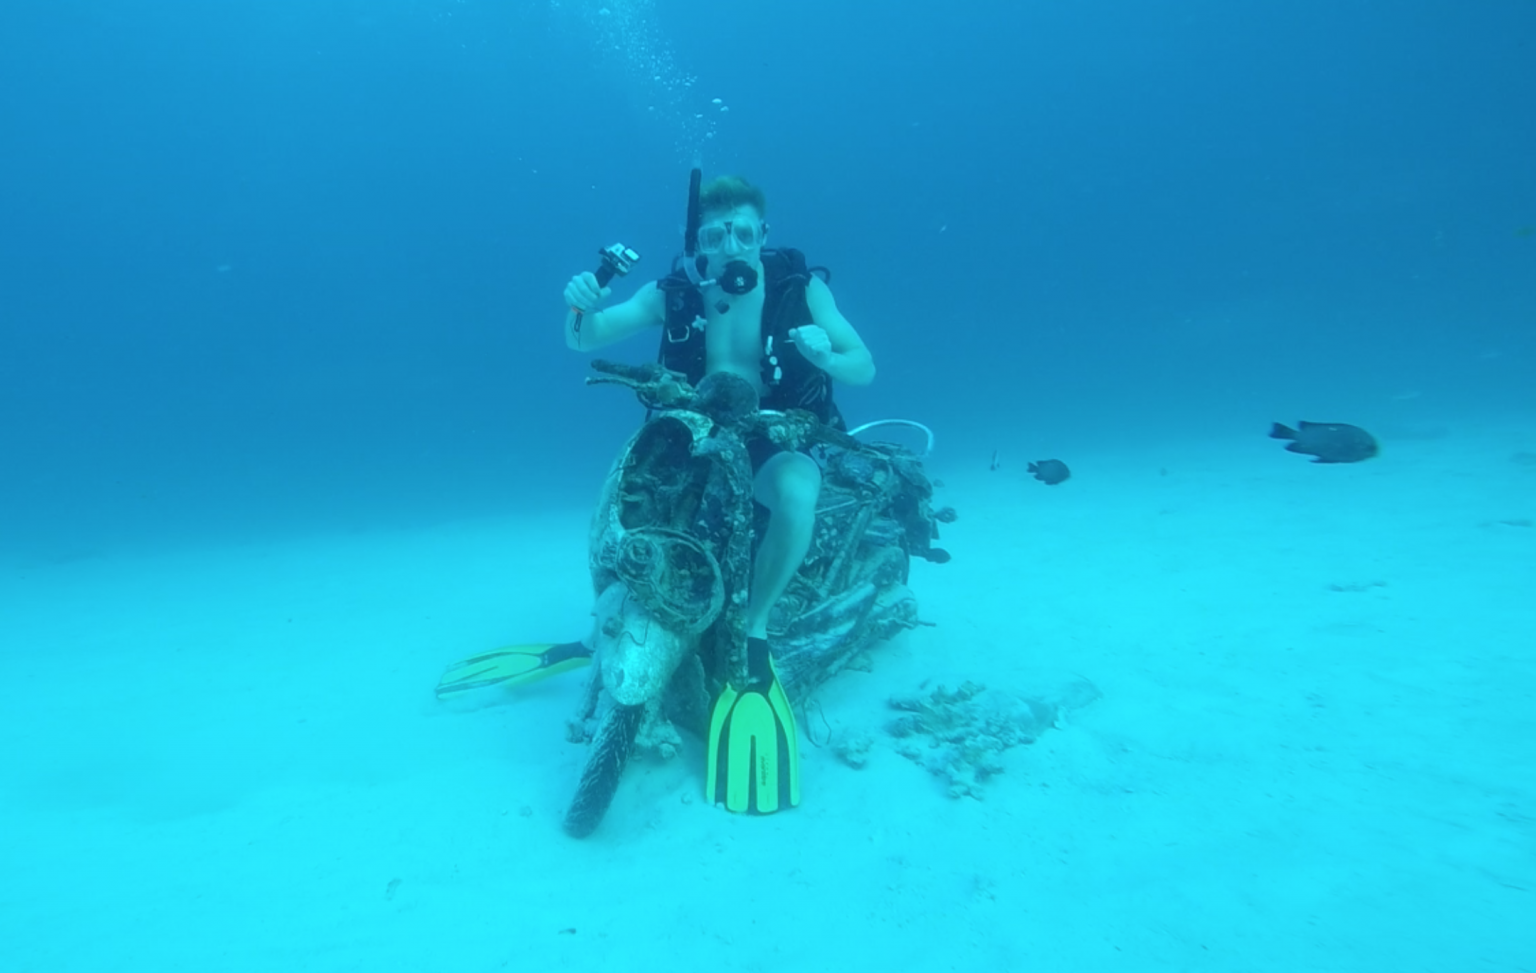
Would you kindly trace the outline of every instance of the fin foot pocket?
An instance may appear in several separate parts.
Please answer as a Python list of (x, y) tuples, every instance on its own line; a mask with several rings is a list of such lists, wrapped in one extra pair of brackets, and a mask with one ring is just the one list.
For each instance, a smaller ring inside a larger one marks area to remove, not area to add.
[(799, 804), (798, 747), (797, 729), (793, 711), (776, 673), (765, 639), (748, 639), (749, 686), (739, 688), (727, 683), (713, 705), (707, 751), (706, 798), (734, 813), (768, 814)]

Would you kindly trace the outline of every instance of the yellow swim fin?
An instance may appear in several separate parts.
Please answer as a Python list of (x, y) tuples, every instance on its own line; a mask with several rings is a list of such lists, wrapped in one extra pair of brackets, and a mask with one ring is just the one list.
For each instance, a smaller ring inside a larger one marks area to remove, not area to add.
[(437, 699), (447, 699), (469, 691), (497, 684), (512, 686), (521, 685), (588, 665), (591, 659), (591, 650), (579, 642), (508, 646), (477, 655), (449, 666), (441, 678), (436, 690)]
[(797, 805), (800, 801), (797, 727), (792, 709), (777, 676), (766, 640), (751, 637), (748, 641), (749, 684), (740, 688), (727, 682), (713, 705), (709, 730), (706, 793), (709, 800), (735, 813), (766, 814)]

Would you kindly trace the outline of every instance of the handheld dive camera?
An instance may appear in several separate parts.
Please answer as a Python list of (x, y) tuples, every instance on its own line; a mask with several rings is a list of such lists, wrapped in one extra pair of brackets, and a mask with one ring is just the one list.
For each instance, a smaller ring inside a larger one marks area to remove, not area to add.
[[(638, 252), (620, 243), (616, 243), (599, 250), (600, 263), (594, 274), (600, 288), (606, 286), (616, 276), (626, 275), (640, 259)], [(573, 331), (579, 335), (584, 312), (572, 306), (571, 310), (575, 316), (572, 326)]]
[(600, 286), (605, 286), (616, 276), (626, 275), (640, 259), (638, 252), (620, 243), (616, 243), (599, 251), (600, 263), (595, 275)]

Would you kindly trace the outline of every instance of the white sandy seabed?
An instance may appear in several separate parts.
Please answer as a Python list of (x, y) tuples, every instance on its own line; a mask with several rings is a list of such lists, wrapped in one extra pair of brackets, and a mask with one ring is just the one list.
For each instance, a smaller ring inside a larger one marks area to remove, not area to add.
[[(588, 622), (584, 509), (542, 510), (531, 516), (210, 549), (6, 563), (0, 610), (0, 967), (8, 971), (409, 970), (911, 970), (1096, 969), (1421, 971), (1536, 970), (1536, 468), (1515, 457), (1536, 450), (1536, 435), (1505, 429), (1484, 437), (1401, 443), (1367, 464), (1319, 468), (1262, 441), (1249, 451), (1198, 447), (1072, 458), (1073, 479), (1049, 489), (1012, 470), (949, 475), (939, 498), (961, 513), (942, 538), (954, 561), (913, 567), (925, 622), (881, 649), (871, 672), (846, 672), (820, 691), (801, 728), (803, 806), (768, 818), (735, 817), (704, 803), (698, 741), (673, 761), (633, 763), (603, 827), (581, 842), (559, 828), (584, 752), (564, 739), (582, 677), (575, 674), (449, 706), (431, 692), (445, 664), (495, 645), (576, 638)], [(1028, 695), (1086, 678), (1103, 695), (1031, 745), (1012, 748), (981, 799), (948, 797), (944, 783), (897, 753), (885, 730), (890, 695), (969, 680)], [(865, 768), (847, 767), (824, 742), (864, 731), (878, 740)]]

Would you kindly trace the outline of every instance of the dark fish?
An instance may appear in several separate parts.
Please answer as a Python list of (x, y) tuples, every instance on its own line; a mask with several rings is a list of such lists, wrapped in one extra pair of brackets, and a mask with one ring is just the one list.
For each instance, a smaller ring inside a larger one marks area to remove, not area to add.
[(1070, 475), (1070, 471), (1064, 462), (1053, 459), (1049, 459), (1036, 462), (1029, 463), (1028, 470), (1038, 480), (1048, 485), (1056, 485), (1068, 479)]
[(1279, 423), (1273, 423), (1270, 438), (1293, 440), (1285, 447), (1288, 451), (1316, 457), (1314, 463), (1349, 463), (1362, 461), (1376, 456), (1379, 451), (1378, 443), (1370, 433), (1356, 426), (1340, 423), (1315, 423), (1303, 421), (1296, 430)]

